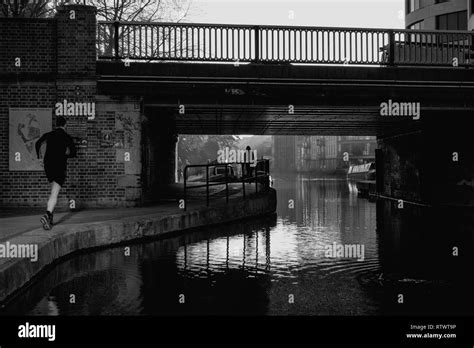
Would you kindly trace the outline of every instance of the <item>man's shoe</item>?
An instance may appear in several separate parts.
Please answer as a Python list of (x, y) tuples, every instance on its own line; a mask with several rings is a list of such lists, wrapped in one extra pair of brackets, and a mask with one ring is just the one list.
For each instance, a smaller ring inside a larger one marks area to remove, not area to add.
[(48, 214), (46, 214), (42, 216), (40, 221), (41, 221), (42, 224), (44, 229), (46, 230), (50, 230), (51, 228), (50, 218), (49, 218)]

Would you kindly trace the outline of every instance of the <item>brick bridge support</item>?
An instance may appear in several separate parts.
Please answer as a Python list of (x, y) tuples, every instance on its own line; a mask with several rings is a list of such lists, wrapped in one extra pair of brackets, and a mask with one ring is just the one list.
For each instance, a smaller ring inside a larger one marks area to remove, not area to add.
[[(12, 18), (0, 21), (0, 82), (0, 131), (4, 136), (0, 137), (0, 206), (6, 207), (27, 206), (44, 206), (49, 195), (50, 187), (42, 169), (35, 158), (34, 144), (41, 134), (54, 129), (56, 117), (56, 103), (89, 103), (94, 105), (95, 113), (93, 117), (79, 113), (67, 114), (67, 131), (73, 137), (78, 149), (78, 157), (68, 161), (68, 175), (57, 206), (67, 208), (73, 199), (76, 208), (89, 207), (138, 206), (149, 200), (157, 200), (162, 188), (174, 178), (175, 139), (170, 127), (161, 115), (145, 115), (140, 96), (121, 97), (109, 95), (99, 95), (97, 90), (96, 7), (77, 5), (65, 5), (58, 8), (55, 18), (43, 19)], [(16, 161), (19, 152), (21, 160)]]
[(430, 205), (461, 205), (470, 206), (474, 205), (474, 148), (472, 144), (472, 129), (470, 125), (472, 117), (468, 112), (453, 111), (449, 112), (431, 111), (422, 114), (418, 130), (413, 130), (402, 134), (386, 137), (379, 137), (377, 159), (378, 183), (377, 188), (380, 194), (396, 199), (409, 200)]

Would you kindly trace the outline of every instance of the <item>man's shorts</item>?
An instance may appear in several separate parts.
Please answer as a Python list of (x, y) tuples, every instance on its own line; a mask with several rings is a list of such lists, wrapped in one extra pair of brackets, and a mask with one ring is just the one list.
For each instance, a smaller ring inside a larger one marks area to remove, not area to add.
[(54, 181), (55, 182), (61, 186), (64, 184), (66, 176), (66, 169), (64, 168), (56, 168), (49, 166), (45, 166), (45, 171), (47, 178), (50, 183)]

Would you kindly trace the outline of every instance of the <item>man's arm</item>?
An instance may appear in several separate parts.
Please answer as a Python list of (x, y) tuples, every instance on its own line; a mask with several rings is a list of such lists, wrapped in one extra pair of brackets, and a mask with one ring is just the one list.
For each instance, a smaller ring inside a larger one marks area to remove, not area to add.
[(37, 158), (40, 159), (40, 149), (43, 142), (46, 141), (49, 134), (50, 133), (46, 133), (35, 143), (36, 155), (37, 153)]
[(68, 135), (68, 143), (67, 145), (69, 149), (69, 155), (68, 153), (67, 158), (72, 158), (76, 157), (77, 154), (75, 145), (73, 140), (71, 136)]

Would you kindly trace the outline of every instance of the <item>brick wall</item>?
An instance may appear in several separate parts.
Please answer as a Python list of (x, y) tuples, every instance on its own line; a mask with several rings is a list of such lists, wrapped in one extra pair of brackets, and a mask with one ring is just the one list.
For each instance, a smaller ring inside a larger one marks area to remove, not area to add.
[(420, 201), (426, 198), (422, 193), (422, 180), (421, 176), (423, 171), (422, 154), (422, 136), (416, 133), (399, 137), (389, 138), (378, 140), (378, 148), (382, 151), (383, 165), (383, 194), (394, 198)]
[[(22, 74), (29, 73), (37, 74), (40, 73), (54, 73), (56, 70), (56, 20), (52, 19), (45, 19), (1, 18), (0, 23), (0, 70), (1, 74), (8, 73)], [(21, 60), (21, 67), (15, 67), (15, 60), (18, 56)]]
[(45, 200), (48, 196), (49, 187), (43, 173), (38, 171), (19, 171), (9, 172), (9, 107), (52, 107), (55, 99), (55, 92), (54, 85), (46, 83), (42, 85), (21, 83), (19, 85), (13, 84), (8, 85), (0, 84), (0, 131), (2, 135), (0, 138), (0, 185), (1, 189), (0, 204), (11, 205), (36, 205), (40, 204), (44, 205)]
[[(140, 131), (130, 130), (128, 121), (133, 120), (136, 129), (140, 129), (140, 111), (135, 100), (119, 100), (97, 96), (95, 32), (95, 7), (71, 5), (59, 9), (55, 19), (0, 19), (0, 119), (0, 206), (45, 206), (50, 188), (43, 171), (9, 171), (9, 107), (50, 107), (53, 127), (56, 117), (54, 111), (55, 104), (65, 98), (69, 102), (96, 102), (96, 113), (94, 121), (84, 116), (65, 116), (68, 121), (67, 130), (75, 139), (78, 150), (78, 158), (68, 160), (68, 176), (59, 197), (58, 208), (67, 208), (69, 199), (75, 199), (76, 207), (115, 206), (129, 206), (141, 204), (141, 190)], [(124, 152), (130, 152), (131, 162), (124, 161)], [(21, 57), (21, 67), (15, 67), (15, 57)], [(75, 11), (75, 19), (69, 19), (71, 9)], [(108, 142), (103, 139), (106, 133), (110, 134)]]
[[(58, 8), (56, 17), (57, 23), (57, 70), (60, 75), (67, 76), (71, 74), (76, 78), (87, 77), (95, 77), (96, 71), (96, 25), (95, 8), (90, 6), (69, 5)], [(74, 11), (75, 20), (71, 20), (71, 11)]]

